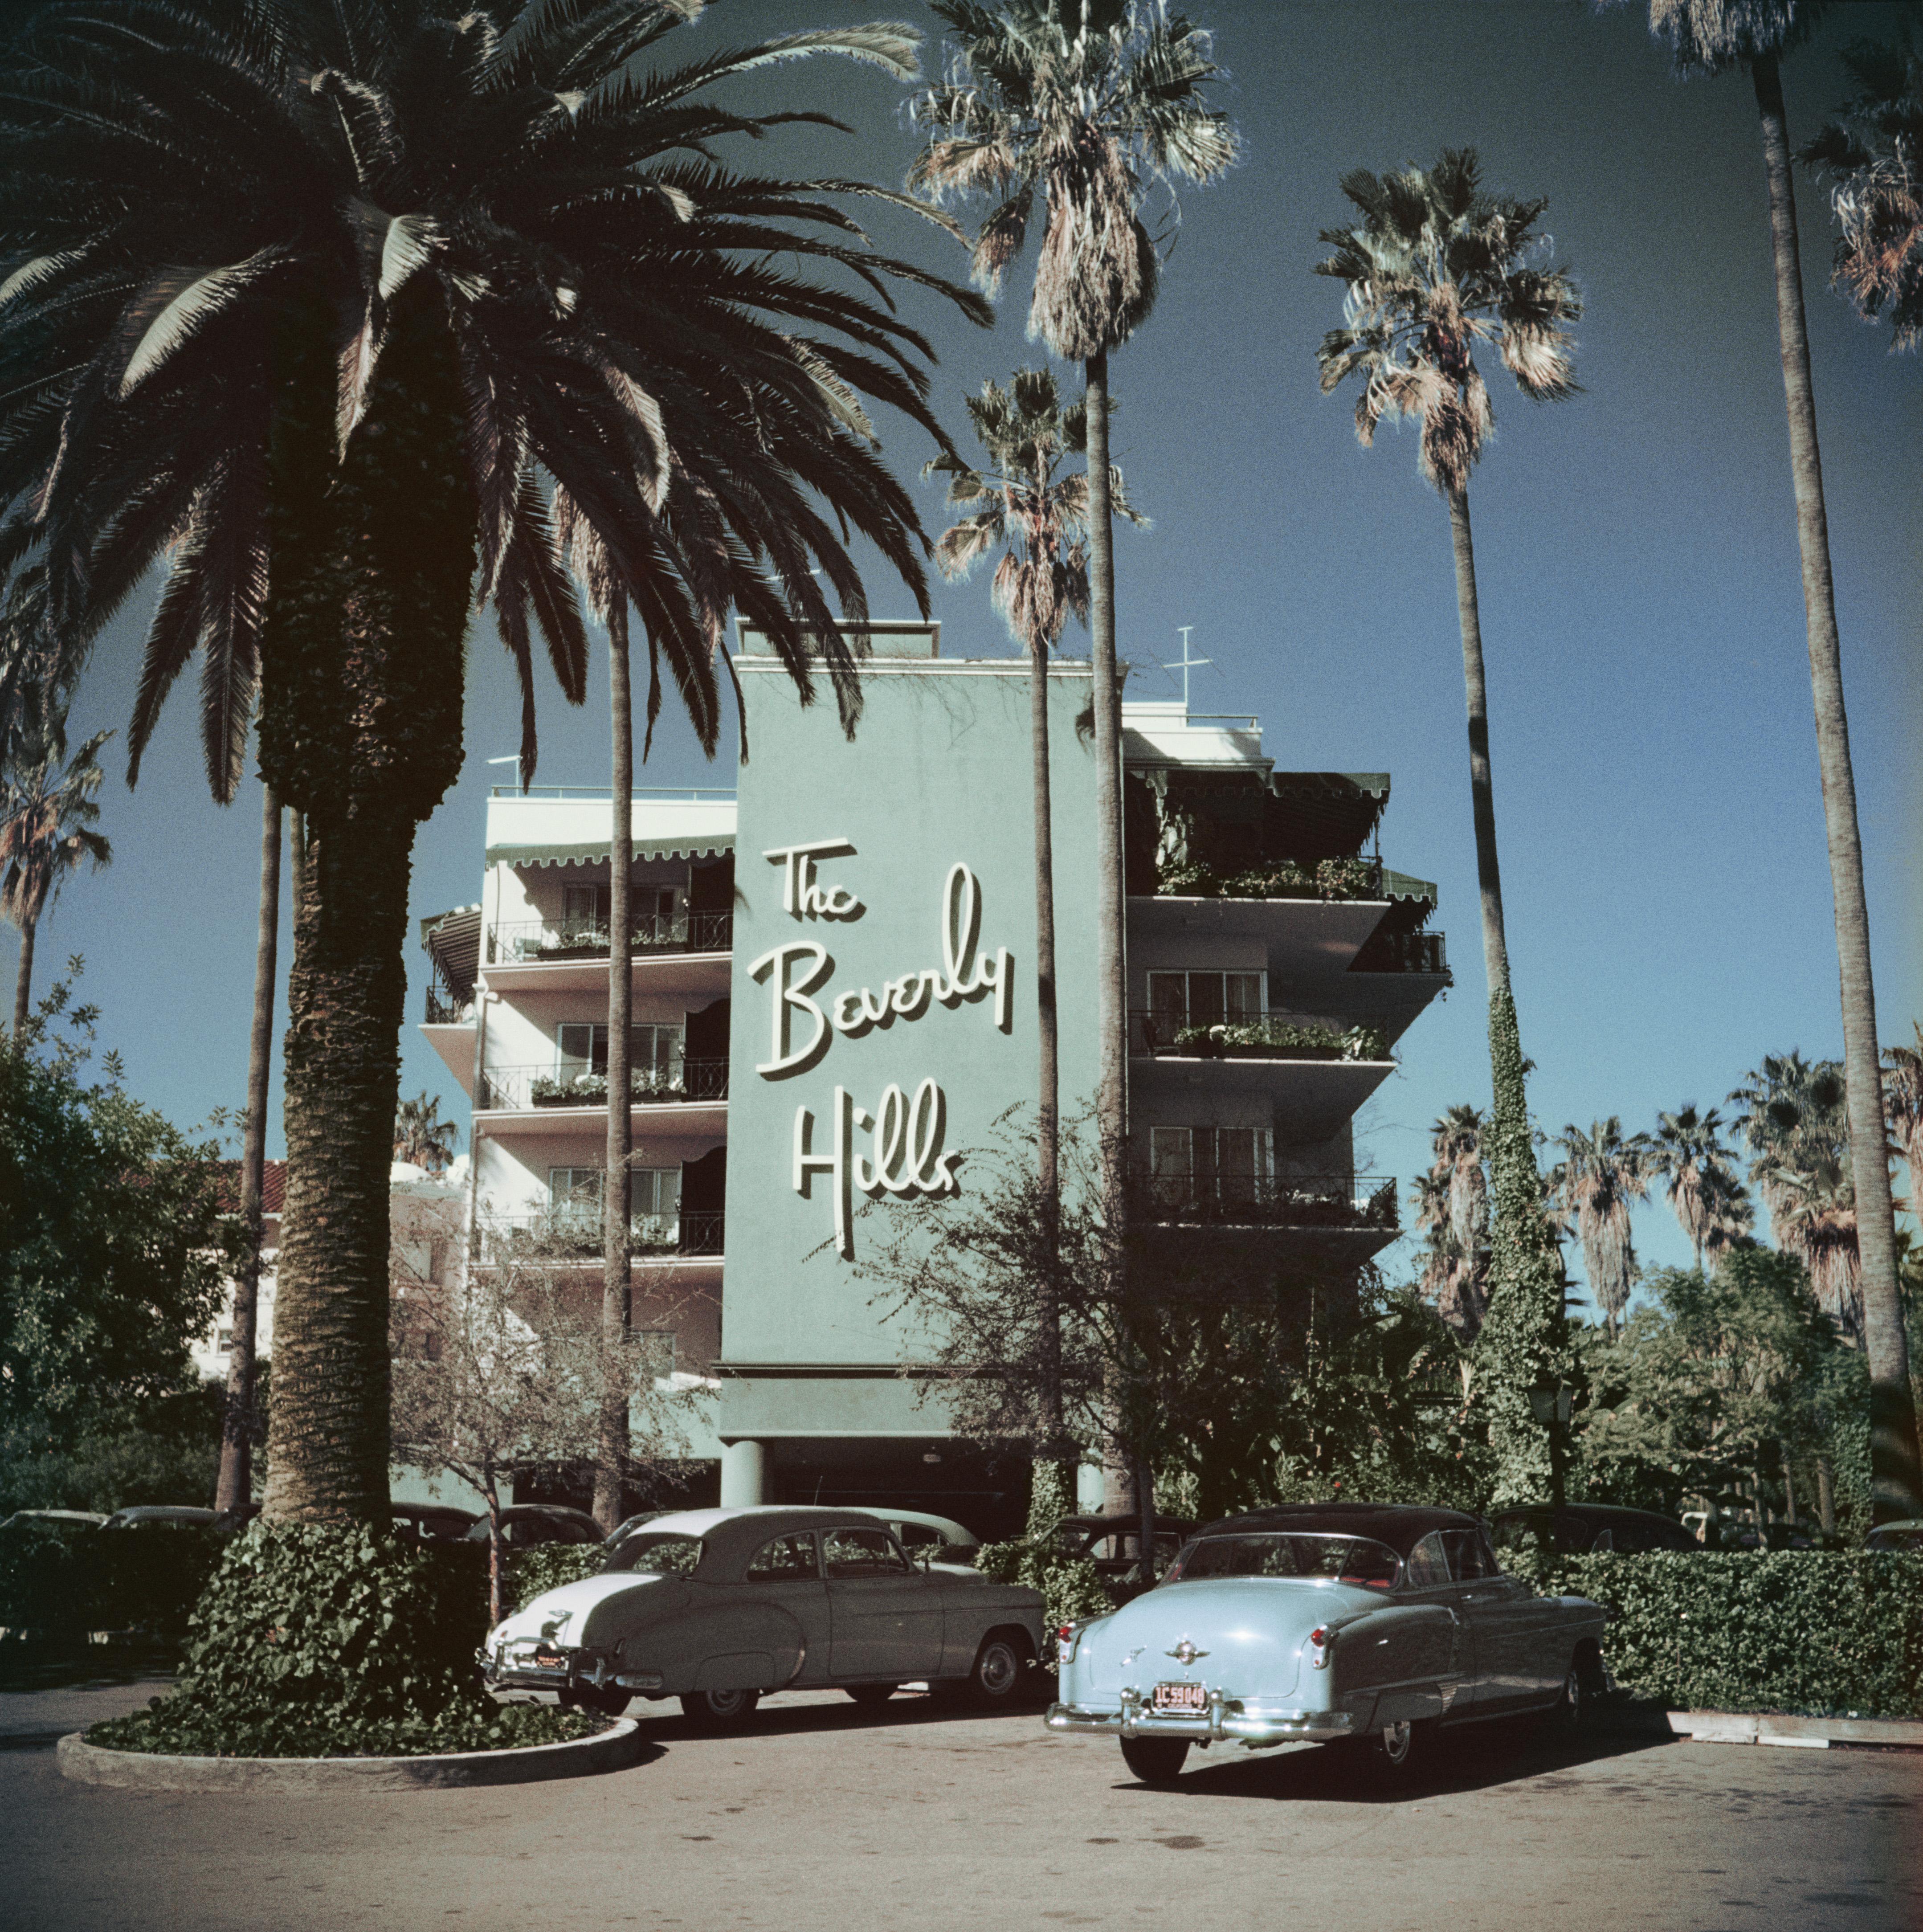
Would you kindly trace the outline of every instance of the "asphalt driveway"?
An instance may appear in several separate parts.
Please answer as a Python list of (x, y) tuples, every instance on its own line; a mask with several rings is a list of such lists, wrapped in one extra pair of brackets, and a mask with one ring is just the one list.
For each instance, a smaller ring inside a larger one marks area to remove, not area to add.
[(127, 1794), (65, 1784), (50, 1748), (59, 1732), (137, 1705), (160, 1686), (126, 1681), (0, 1694), (0, 1921), (14, 1932), (431, 1927), (472, 1932), (682, 1925), (728, 1932), (898, 1932), (1082, 1925), (1490, 1931), (1552, 1928), (1910, 1932), (1923, 1921), (1923, 1756), (1910, 1753), (1770, 1749), (1594, 1738), (1556, 1747), (1529, 1735), (1485, 1735), (1409, 1795), (1388, 1799), (1311, 1746), (1274, 1754), (1195, 1756), (1178, 1790), (1152, 1792), (1131, 1780), (1110, 1740), (1050, 1737), (1034, 1715), (962, 1716), (905, 1694), (877, 1714), (832, 1694), (771, 1699), (750, 1735), (695, 1736), (676, 1718), (649, 1716), (647, 1760), (607, 1777), (506, 1790), (290, 1798)]

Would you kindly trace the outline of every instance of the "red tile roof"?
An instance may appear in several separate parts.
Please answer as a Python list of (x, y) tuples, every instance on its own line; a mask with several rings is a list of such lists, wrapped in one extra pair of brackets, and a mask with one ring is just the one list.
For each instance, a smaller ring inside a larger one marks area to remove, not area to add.
[[(287, 1163), (284, 1160), (266, 1160), (263, 1165), (262, 1209), (264, 1216), (278, 1216), (282, 1213), (284, 1204)], [(218, 1163), (220, 1206), (223, 1212), (238, 1214), (239, 1208), (242, 1163), (238, 1160)]]

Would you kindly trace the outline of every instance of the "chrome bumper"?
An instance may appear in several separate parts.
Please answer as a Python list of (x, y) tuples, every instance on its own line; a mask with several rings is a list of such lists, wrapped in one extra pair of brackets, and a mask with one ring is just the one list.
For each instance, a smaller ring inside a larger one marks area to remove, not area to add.
[(1251, 1749), (1292, 1742), (1330, 1742), (1355, 1736), (1352, 1713), (1276, 1708), (1232, 1699), (1218, 1690), (1211, 1692), (1207, 1713), (1172, 1714), (1156, 1713), (1145, 1706), (1138, 1693), (1124, 1692), (1119, 1709), (1102, 1709), (1058, 1703), (1050, 1706), (1045, 1721), (1052, 1731), (1106, 1733), (1129, 1737), (1180, 1738), (1202, 1742), (1238, 1742)]
[(543, 1665), (533, 1660), (531, 1646), (497, 1646), (494, 1651), (478, 1653), (484, 1680), (490, 1689), (559, 1691), (582, 1683), (598, 1689), (610, 1684), (639, 1692), (659, 1692), (663, 1680), (658, 1672), (615, 1671), (612, 1659), (604, 1655), (572, 1649), (563, 1653), (565, 1660), (559, 1665)]

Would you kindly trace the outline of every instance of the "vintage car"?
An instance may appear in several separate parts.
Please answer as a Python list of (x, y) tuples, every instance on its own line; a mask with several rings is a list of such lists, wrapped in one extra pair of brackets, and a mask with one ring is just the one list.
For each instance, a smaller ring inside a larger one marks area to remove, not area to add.
[(1530, 1546), (1559, 1554), (1598, 1552), (1646, 1553), (1661, 1551), (1696, 1552), (1702, 1547), (1696, 1534), (1682, 1522), (1654, 1512), (1621, 1506), (1580, 1504), (1554, 1509), (1547, 1505), (1522, 1506), (1494, 1513), (1489, 1524), (1492, 1543), (1499, 1557), (1512, 1548)]
[(675, 1696), (691, 1720), (712, 1726), (745, 1720), (762, 1695), (783, 1689), (844, 1688), (858, 1703), (880, 1703), (908, 1682), (966, 1691), (988, 1706), (1014, 1703), (1040, 1673), (1028, 1667), (1042, 1657), (1043, 1602), (1037, 1592), (969, 1572), (918, 1568), (880, 1522), (860, 1510), (779, 1506), (694, 1510), (662, 1516), (610, 1546), (601, 1574), (544, 1592), (494, 1630), (481, 1658), (489, 1684), (502, 1691), (551, 1690), (565, 1702), (616, 1714), (638, 1694), (654, 1700)]
[(1062, 1628), (1058, 1635), (1059, 1697), (1046, 1719), (1052, 1730), (1116, 1733), (1130, 1771), (1152, 1785), (1174, 1779), (1192, 1744), (1236, 1743), (1252, 1750), (1302, 1740), (1343, 1744), (1392, 1779), (1406, 1775), (1438, 1727), (1531, 1712), (1558, 1712), (1571, 1722), (1605, 1683), (1600, 1645), (1606, 1611), (1580, 1597), (1542, 1598), (1500, 1571), (1480, 1522), (1453, 1510), (1400, 1506), (1329, 1504), (1267, 1510), (1209, 1524), (1184, 1546), (1161, 1583), (1110, 1616)]

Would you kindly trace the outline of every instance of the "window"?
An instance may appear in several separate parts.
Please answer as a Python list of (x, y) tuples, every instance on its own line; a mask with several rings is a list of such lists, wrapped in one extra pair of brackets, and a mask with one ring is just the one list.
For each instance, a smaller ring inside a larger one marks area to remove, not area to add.
[[(639, 1084), (650, 1077), (664, 1079), (679, 1074), (681, 1065), (683, 1028), (680, 1023), (640, 1023), (631, 1027), (629, 1052), (632, 1077)], [(556, 1028), (556, 1072), (569, 1078), (584, 1073), (606, 1074), (608, 1064), (608, 1038), (607, 1026), (599, 1022), (563, 1023)]]
[(1346, 1583), (1378, 1588), (1394, 1588), (1400, 1562), (1393, 1550), (1372, 1539), (1339, 1534), (1263, 1532), (1237, 1537), (1204, 1538), (1184, 1551), (1180, 1568), (1170, 1572), (1169, 1582), (1216, 1577), (1333, 1578)]
[(888, 1532), (878, 1527), (873, 1529), (847, 1528), (828, 1531), (824, 1536), (824, 1556), (827, 1574), (831, 1580), (842, 1580), (864, 1577), (910, 1575), (914, 1573)]
[(938, 1532), (928, 1526), (911, 1522), (904, 1522), (900, 1526), (900, 1540), (910, 1552), (924, 1547), (931, 1547), (941, 1544), (944, 1540)]
[(1178, 1127), (1154, 1126), (1150, 1130), (1150, 1172), (1159, 1188), (1186, 1198), (1234, 1202), (1256, 1200), (1273, 1177), (1272, 1130), (1268, 1128)]
[(550, 1168), (548, 1172), (550, 1210), (576, 1209), (591, 1211), (598, 1216), (602, 1198), (603, 1171), (596, 1167), (565, 1166)]
[(1422, 1539), (1408, 1557), (1405, 1567), (1404, 1582), (1409, 1588), (1423, 1588), (1446, 1585), (1452, 1581), (1441, 1532), (1434, 1532)]
[(818, 1578), (814, 1536), (807, 1533), (776, 1538), (758, 1551), (747, 1567), (746, 1576), (751, 1581), (814, 1581)]
[(223, 1327), (218, 1330), (216, 1346), (218, 1352), (226, 1353), (231, 1350), (232, 1341), (232, 1331), (231, 1328)]
[(1150, 972), (1148, 980), (1150, 1013), (1159, 1034), (1189, 1026), (1199, 1027), (1259, 1020), (1263, 1011), (1263, 974), (1259, 972)]
[(1460, 1582), (1496, 1576), (1500, 1573), (1480, 1531), (1457, 1530), (1441, 1532), (1454, 1577)]
[(562, 886), (562, 927), (565, 932), (607, 932), (610, 920), (611, 887), (606, 884), (578, 884)]
[(700, 1560), (704, 1546), (698, 1538), (672, 1532), (651, 1533), (644, 1530), (628, 1536), (614, 1546), (602, 1566), (602, 1574), (629, 1572), (664, 1576), (686, 1576), (692, 1574)]

